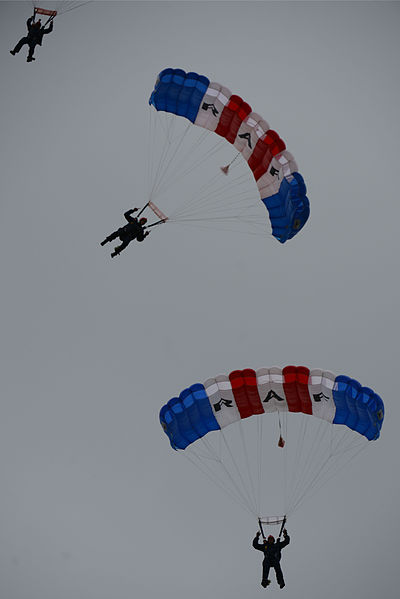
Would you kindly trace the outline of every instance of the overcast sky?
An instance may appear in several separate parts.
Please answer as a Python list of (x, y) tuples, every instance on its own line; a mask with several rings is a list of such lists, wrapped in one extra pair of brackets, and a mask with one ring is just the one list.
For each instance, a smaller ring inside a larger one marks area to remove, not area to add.
[[(157, 420), (160, 407), (186, 386), (237, 368), (302, 364), (352, 376), (381, 395), (387, 409), (381, 437), (304, 505), (287, 524), (293, 540), (282, 560), (287, 586), (281, 592), (274, 582), (267, 592), (293, 598), (345, 597), (398, 599), (398, 554), (400, 485), (398, 460), (399, 254), (400, 209), (398, 196), (400, 3), (392, 2), (94, 2), (56, 18), (54, 32), (45, 38), (33, 64), (26, 63), (26, 48), (13, 58), (8, 52), (25, 32), (32, 5), (28, 2), (0, 2), (1, 301), (0, 536), (0, 596), (5, 599), (154, 599), (261, 597), (261, 555), (250, 547), (258, 523), (172, 450)], [(272, 238), (164, 224), (142, 244), (132, 244), (116, 261), (98, 243), (122, 221), (123, 211), (146, 201), (148, 99), (159, 71), (168, 66), (199, 72), (237, 92), (278, 131), (295, 157), (307, 184), (312, 216), (301, 234), (283, 246)]]

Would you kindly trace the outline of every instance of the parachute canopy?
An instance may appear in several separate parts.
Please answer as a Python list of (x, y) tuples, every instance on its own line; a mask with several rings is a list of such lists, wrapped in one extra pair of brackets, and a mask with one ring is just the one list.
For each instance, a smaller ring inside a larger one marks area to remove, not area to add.
[(160, 422), (174, 449), (183, 449), (209, 432), (215, 430), (219, 430), (237, 421), (248, 417), (277, 411), (299, 413), (317, 417), (330, 423), (346, 426), (370, 440), (378, 439), (384, 416), (383, 402), (380, 397), (368, 387), (362, 387), (359, 382), (344, 375), (338, 375), (318, 369), (310, 370), (306, 367), (287, 366), (282, 369), (275, 367), (271, 368), (235, 370), (227, 376), (221, 375), (208, 380), (203, 384), (194, 384), (169, 401), (160, 411)]
[[(186, 458), (256, 518), (265, 524), (278, 523), (296, 510), (307, 496), (320, 487), (374, 440), (379, 437), (384, 417), (383, 401), (374, 391), (349, 377), (318, 369), (309, 369), (301, 365), (270, 368), (236, 370), (227, 375), (219, 375), (200, 384), (191, 385), (163, 406), (160, 411), (160, 422), (174, 450)], [(270, 517), (279, 511), (282, 517)]]
[[(302, 229), (310, 214), (309, 200), (306, 195), (306, 186), (293, 157), (286, 149), (285, 143), (260, 115), (252, 111), (251, 106), (227, 88), (218, 83), (213, 83), (206, 77), (193, 72), (187, 73), (180, 69), (166, 68), (159, 75), (148, 103), (158, 111), (163, 111), (184, 117), (197, 126), (202, 127), (223, 137), (237, 149), (247, 163), (253, 174), (261, 199), (268, 211), (272, 228), (272, 235), (282, 243), (293, 237)], [(227, 173), (227, 167), (223, 167), (223, 172)]]

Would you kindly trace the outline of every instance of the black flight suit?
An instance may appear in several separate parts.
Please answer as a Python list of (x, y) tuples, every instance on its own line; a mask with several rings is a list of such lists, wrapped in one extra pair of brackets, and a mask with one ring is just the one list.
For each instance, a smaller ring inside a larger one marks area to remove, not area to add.
[(112, 258), (117, 255), (126, 248), (131, 241), (135, 239), (140, 242), (144, 240), (144, 239), (149, 233), (144, 231), (143, 226), (138, 222), (137, 218), (131, 216), (135, 210), (131, 209), (124, 213), (124, 217), (128, 222), (128, 224), (120, 228), (108, 236), (101, 244), (101, 246), (118, 238), (123, 242), (118, 246), (116, 247), (111, 255)]
[(33, 56), (36, 45), (42, 45), (42, 40), (44, 35), (50, 33), (53, 29), (53, 23), (52, 20), (48, 28), (43, 27), (39, 27), (33, 23), (34, 17), (30, 17), (27, 21), (28, 35), (20, 40), (15, 47), (11, 52), (14, 55), (20, 51), (23, 45), (27, 44), (29, 47), (29, 53), (27, 59), (30, 63), (33, 59), (34, 60)]
[(281, 553), (281, 549), (289, 544), (290, 540), (289, 535), (286, 535), (283, 541), (277, 541), (273, 543), (264, 542), (262, 543), (258, 543), (258, 535), (253, 540), (252, 546), (256, 549), (264, 553), (263, 568), (263, 577), (262, 582), (266, 584), (268, 579), (269, 571), (271, 567), (275, 569), (276, 577), (278, 584), (282, 589), (285, 585), (283, 574), (280, 565)]

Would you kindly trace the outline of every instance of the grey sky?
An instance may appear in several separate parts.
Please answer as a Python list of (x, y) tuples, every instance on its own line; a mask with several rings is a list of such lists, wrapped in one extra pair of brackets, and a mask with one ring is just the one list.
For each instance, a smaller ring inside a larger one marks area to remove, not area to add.
[[(1, 216), (0, 220), (2, 412), (0, 423), (0, 597), (6, 599), (104, 599), (151, 598), (257, 597), (266, 592), (260, 587), (261, 557), (249, 546), (257, 524), (172, 450), (157, 420), (160, 407), (187, 385), (236, 368), (302, 364), (348, 374), (381, 394), (387, 411), (381, 438), (303, 506), (288, 524), (293, 539), (283, 558), (287, 597), (398, 598), (398, 424), (400, 420), (397, 387), (399, 323), (398, 237), (399, 83), (398, 77), (400, 5), (394, 2), (206, 2), (95, 2), (56, 19), (54, 31), (37, 51), (35, 64), (26, 64), (26, 50), (13, 58), (8, 52), (24, 33), (30, 2), (0, 2), (1, 52)], [(197, 71), (241, 94), (277, 130), (295, 156), (307, 184), (312, 216), (301, 234), (283, 246), (273, 239), (176, 226), (163, 228), (113, 261), (98, 242), (121, 222), (122, 212), (146, 198), (147, 101), (158, 72), (167, 66)]]

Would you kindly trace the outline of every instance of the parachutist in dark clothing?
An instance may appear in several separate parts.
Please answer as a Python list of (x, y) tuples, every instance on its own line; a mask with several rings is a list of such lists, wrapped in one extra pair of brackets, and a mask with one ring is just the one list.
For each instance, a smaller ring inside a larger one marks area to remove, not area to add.
[(284, 538), (283, 542), (279, 540), (275, 541), (274, 537), (271, 535), (261, 543), (257, 542), (261, 532), (257, 532), (252, 544), (254, 548), (264, 553), (263, 567), (263, 571), (261, 585), (265, 588), (272, 582), (268, 579), (269, 571), (271, 567), (275, 569), (276, 577), (278, 583), (281, 589), (285, 586), (283, 575), (280, 565), (281, 553), (281, 549), (289, 544), (290, 538), (285, 528), (283, 531)]
[(115, 257), (128, 246), (131, 241), (135, 239), (141, 243), (149, 234), (149, 231), (144, 232), (144, 227), (147, 221), (146, 217), (138, 219), (131, 215), (139, 208), (133, 208), (124, 213), (124, 217), (128, 222), (128, 224), (120, 228), (108, 236), (105, 240), (101, 242), (101, 246), (118, 238), (123, 242), (120, 245), (114, 248), (114, 252), (111, 253), (111, 257)]
[(36, 59), (33, 56), (35, 49), (36, 45), (42, 45), (42, 40), (44, 35), (52, 32), (53, 28), (53, 21), (51, 20), (49, 27), (41, 26), (41, 22), (40, 18), (37, 22), (34, 22), (34, 15), (27, 20), (28, 33), (26, 37), (21, 38), (13, 50), (9, 50), (11, 54), (14, 55), (20, 51), (22, 47), (26, 44), (29, 46), (29, 51), (27, 61), (28, 63)]

